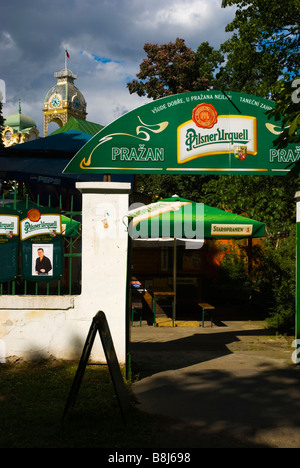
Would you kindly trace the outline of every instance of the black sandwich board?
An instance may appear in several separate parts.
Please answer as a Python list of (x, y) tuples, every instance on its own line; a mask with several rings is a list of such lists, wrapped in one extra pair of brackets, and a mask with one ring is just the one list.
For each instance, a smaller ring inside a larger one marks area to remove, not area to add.
[(126, 389), (117, 358), (112, 338), (105, 314), (100, 310), (93, 319), (91, 326), (89, 330), (82, 354), (64, 410), (62, 420), (64, 420), (70, 409), (74, 407), (75, 402), (86, 367), (94, 342), (97, 332), (99, 333), (106, 359), (116, 394), (123, 419), (126, 423), (126, 415), (128, 414), (130, 407), (129, 397)]

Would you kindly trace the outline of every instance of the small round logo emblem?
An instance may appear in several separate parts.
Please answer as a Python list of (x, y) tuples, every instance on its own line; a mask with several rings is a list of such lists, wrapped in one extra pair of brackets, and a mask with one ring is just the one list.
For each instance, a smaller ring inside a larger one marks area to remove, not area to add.
[(35, 208), (28, 210), (27, 216), (30, 221), (35, 222), (39, 221), (41, 217), (41, 214), (39, 210)]
[(215, 107), (210, 104), (203, 103), (198, 105), (197, 105), (195, 109), (193, 110), (193, 114), (192, 118), (194, 122), (198, 127), (208, 129), (212, 128), (217, 122), (218, 113), (217, 112), (215, 108)]

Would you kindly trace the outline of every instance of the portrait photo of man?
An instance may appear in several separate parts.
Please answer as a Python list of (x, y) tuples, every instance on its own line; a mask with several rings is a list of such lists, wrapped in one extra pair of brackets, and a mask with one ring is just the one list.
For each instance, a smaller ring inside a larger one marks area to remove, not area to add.
[[(33, 263), (34, 275), (45, 276), (52, 275), (52, 246), (46, 246), (46, 249), (45, 247), (40, 245), (40, 246), (33, 248), (33, 252), (35, 252), (35, 256), (33, 260)], [(47, 255), (45, 251), (45, 250), (47, 250)]]

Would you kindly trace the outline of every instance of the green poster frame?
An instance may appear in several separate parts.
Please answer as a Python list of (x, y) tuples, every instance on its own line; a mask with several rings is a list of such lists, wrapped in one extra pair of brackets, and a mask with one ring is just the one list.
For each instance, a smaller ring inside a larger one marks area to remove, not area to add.
[[(21, 247), (22, 271), (22, 277), (28, 280), (37, 282), (54, 280), (62, 277), (63, 271), (63, 254), (62, 239), (57, 239), (49, 241), (45, 239), (40, 238), (37, 240), (32, 239), (32, 240), (26, 242), (22, 242)], [(50, 259), (52, 268), (47, 274), (40, 274), (34, 273), (34, 265), (38, 258), (37, 250), (41, 248), (44, 250), (46, 257)], [(52, 252), (51, 256), (47, 255), (47, 250)]]
[[(63, 276), (63, 244), (61, 218), (60, 212), (51, 208), (40, 207), (32, 214), (37, 216), (35, 220), (30, 219), (30, 210), (22, 212), (20, 218), (20, 244), (22, 277), (24, 279), (36, 282), (57, 280)], [(37, 268), (39, 262), (44, 262)]]

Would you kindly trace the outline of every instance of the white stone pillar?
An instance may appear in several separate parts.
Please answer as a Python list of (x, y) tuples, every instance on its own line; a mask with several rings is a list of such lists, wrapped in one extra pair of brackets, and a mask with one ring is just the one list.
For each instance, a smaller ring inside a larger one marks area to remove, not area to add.
[(75, 301), (81, 310), (82, 315), (90, 317), (91, 321), (98, 311), (103, 311), (107, 318), (117, 356), (120, 363), (126, 363), (126, 299), (128, 240), (127, 229), (124, 223), (124, 217), (128, 211), (129, 205), (129, 195), (131, 187), (131, 183), (97, 182), (77, 182), (76, 187), (82, 194), (82, 295)]

